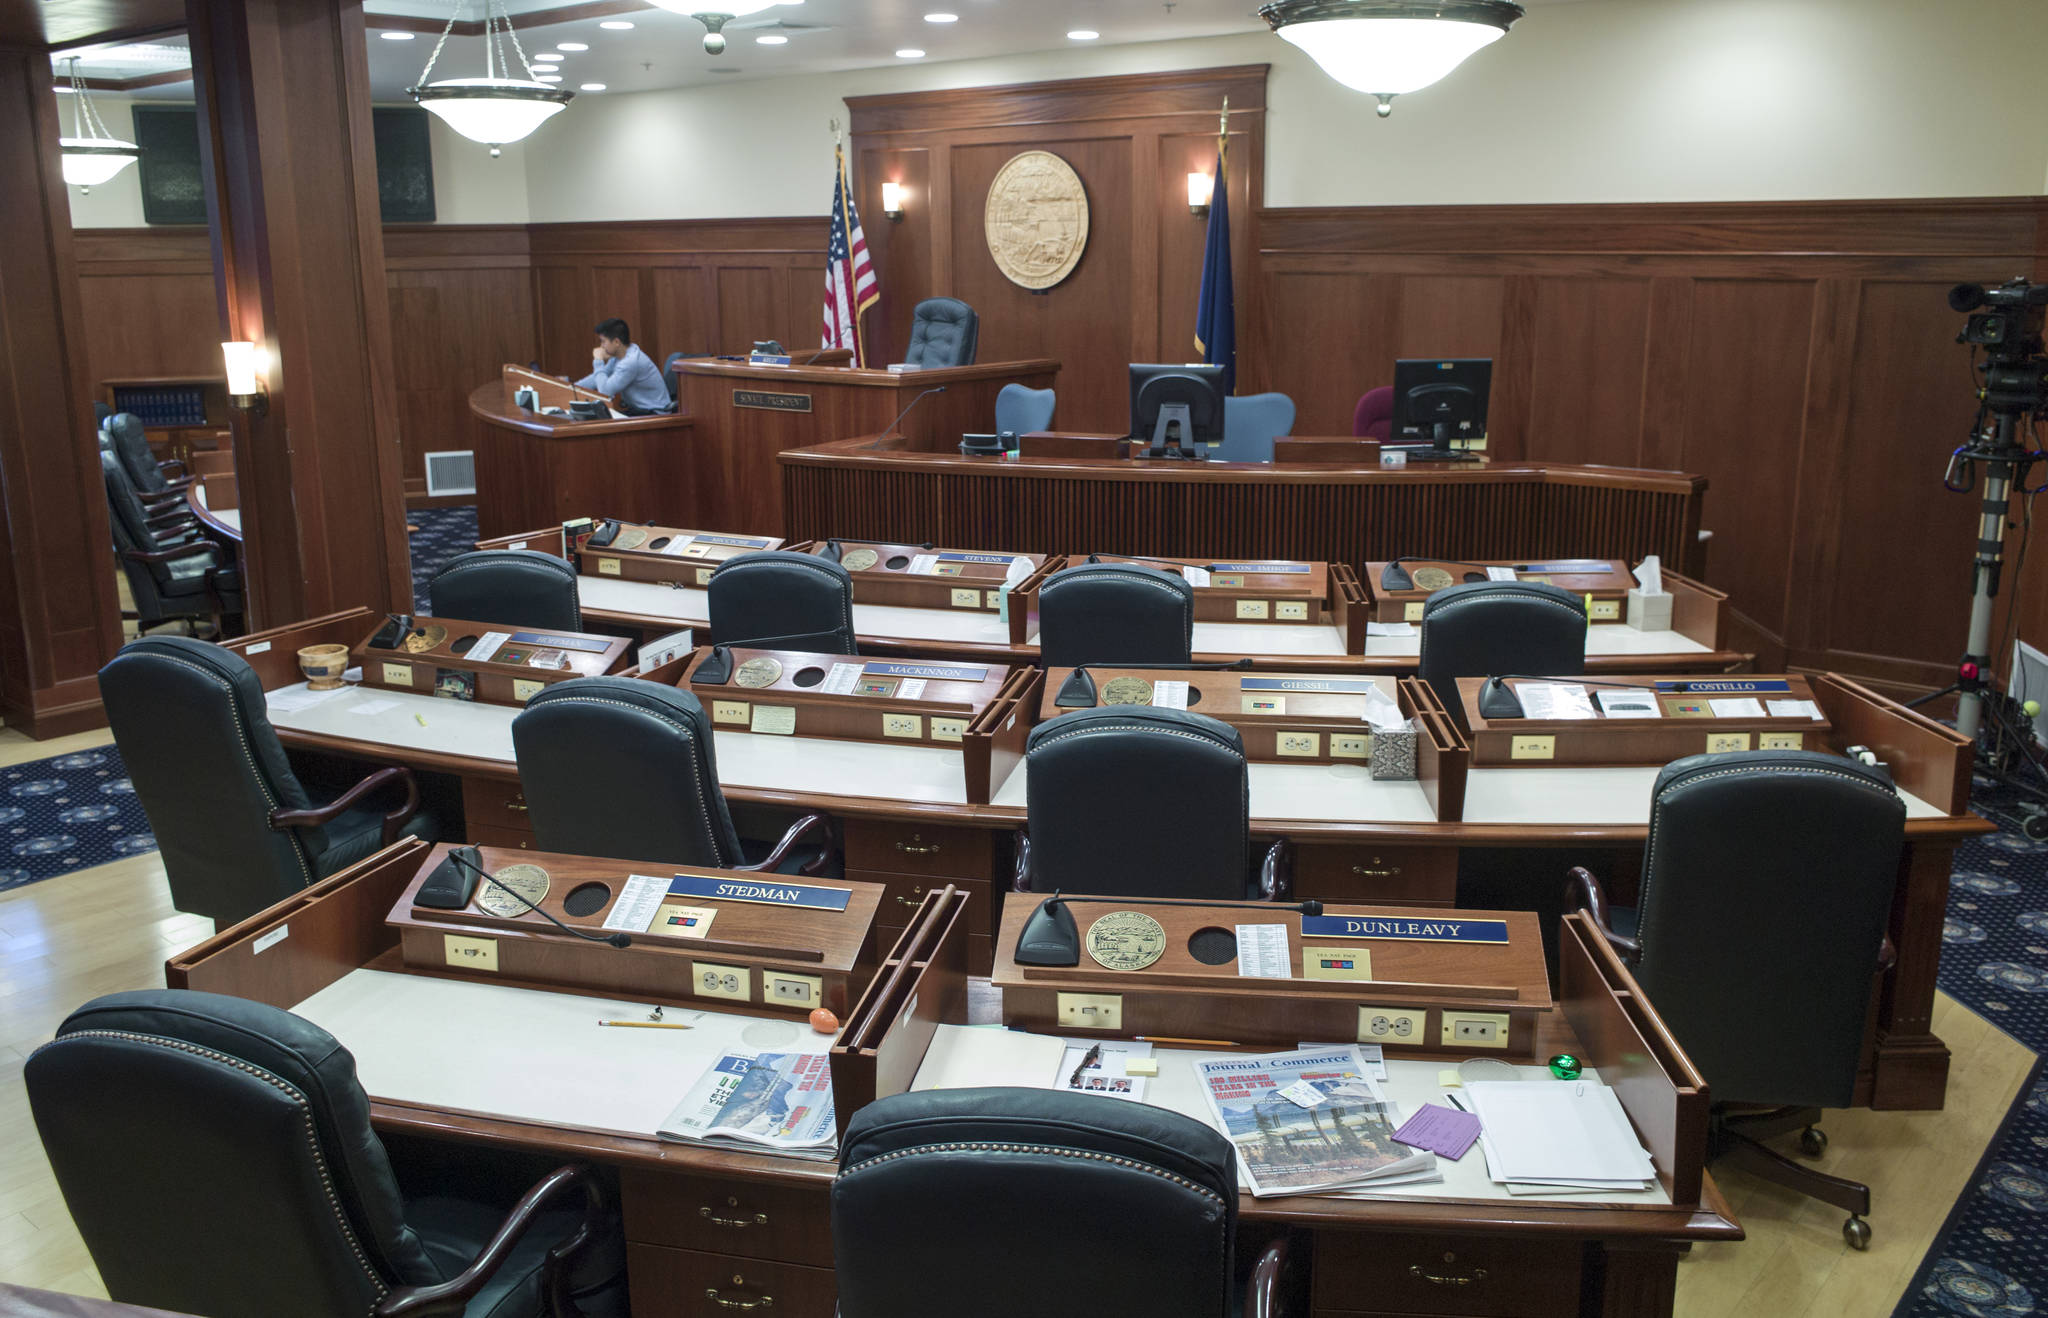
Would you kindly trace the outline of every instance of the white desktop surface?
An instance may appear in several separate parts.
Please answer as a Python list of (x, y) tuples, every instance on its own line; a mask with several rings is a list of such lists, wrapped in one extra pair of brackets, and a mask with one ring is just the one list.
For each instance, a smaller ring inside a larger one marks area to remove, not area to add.
[[(1437, 816), (1418, 781), (1375, 781), (1364, 765), (1291, 765), (1254, 763), (1249, 766), (1250, 814), (1253, 821), (1286, 820), (1374, 823), (1435, 823)], [(1026, 808), (1027, 767), (1021, 760), (1015, 770), (992, 793), (992, 805)]]
[(694, 1024), (688, 1031), (599, 1027), (602, 1019), (645, 1020), (648, 1004), (358, 968), (291, 1009), (329, 1032), (352, 1052), (363, 1089), (375, 1099), (607, 1133), (650, 1137), (711, 1064), (730, 1050), (825, 1053), (833, 1039), (794, 1021), (668, 1007), (664, 1018)]
[(1253, 655), (1343, 656), (1347, 653), (1343, 629), (1331, 624), (1217, 623), (1196, 622), (1193, 626), (1192, 651), (1196, 654)]
[(412, 751), (458, 755), (513, 764), (515, 760), (510, 724), (520, 711), (516, 707), (435, 697), (416, 693), (349, 685), (303, 708), (280, 708), (279, 696), (289, 704), (308, 690), (302, 681), (266, 693), (270, 721), (280, 729), (374, 743)]
[(722, 730), (714, 732), (718, 774), (722, 786), (765, 789), (955, 805), (967, 805), (963, 753), (955, 748), (774, 735)]
[[(1588, 657), (1711, 653), (1710, 647), (1672, 630), (1643, 631), (1627, 624), (1588, 625), (1585, 652)], [(1419, 626), (1413, 634), (1405, 636), (1368, 636), (1366, 654), (1373, 657), (1419, 657), (1420, 637)]]
[[(1620, 767), (1476, 768), (1468, 770), (1464, 817), (1466, 823), (1529, 825), (1600, 825), (1645, 826), (1649, 823), (1651, 793), (1662, 766)], [(1909, 819), (1942, 818), (1946, 813), (1910, 793), (1900, 792)]]
[[(974, 610), (945, 610), (855, 603), (852, 607), (856, 635), (887, 640), (925, 641), (1009, 646), (1009, 626), (995, 614)], [(673, 622), (676, 626), (708, 627), (708, 592), (695, 588), (673, 588), (659, 583), (578, 576), (579, 598), (583, 608), (657, 618)]]

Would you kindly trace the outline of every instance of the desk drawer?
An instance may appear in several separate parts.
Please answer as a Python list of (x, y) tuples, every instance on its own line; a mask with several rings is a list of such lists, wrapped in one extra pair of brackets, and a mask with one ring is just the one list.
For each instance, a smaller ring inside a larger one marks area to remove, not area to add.
[(837, 1282), (831, 1269), (764, 1262), (696, 1251), (633, 1243), (626, 1248), (632, 1313), (638, 1318), (731, 1318), (751, 1312), (774, 1318), (835, 1318)]
[[(465, 821), (473, 842), (478, 828), (500, 832), (514, 830), (531, 836), (532, 831), (522, 787), (519, 782), (477, 777), (466, 777), (461, 780)], [(507, 845), (493, 841), (492, 845)]]
[(1316, 1233), (1313, 1277), (1313, 1308), (1323, 1311), (1536, 1318), (1568, 1318), (1579, 1313), (1584, 1245), (1567, 1239), (1527, 1242), (1497, 1237), (1384, 1234), (1325, 1230)]
[(716, 1250), (721, 1254), (830, 1268), (833, 1261), (829, 1220), (829, 1181), (820, 1178), (815, 1187), (628, 1169), (621, 1173), (622, 1209), (627, 1240), (640, 1243)]
[(993, 832), (972, 827), (940, 826), (848, 818), (844, 823), (845, 857), (847, 870), (863, 869), (899, 874), (987, 880), (993, 878)]
[(1294, 849), (1294, 887), (1297, 898), (1394, 905), (1454, 905), (1457, 882), (1457, 854), (1454, 847), (1379, 846), (1348, 844), (1297, 844)]
[(886, 889), (876, 920), (878, 925), (907, 925), (910, 915), (921, 905), (926, 894), (951, 885), (969, 894), (966, 912), (969, 934), (990, 935), (993, 929), (989, 880), (881, 872), (849, 866), (845, 872), (845, 879), (884, 885)]
[(465, 829), (467, 840), (472, 845), (487, 847), (511, 849), (536, 849), (535, 835), (528, 831), (470, 823)]

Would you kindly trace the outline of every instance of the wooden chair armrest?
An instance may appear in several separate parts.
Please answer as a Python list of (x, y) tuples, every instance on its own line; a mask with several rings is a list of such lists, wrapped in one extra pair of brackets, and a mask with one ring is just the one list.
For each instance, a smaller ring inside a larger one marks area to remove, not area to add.
[(418, 808), (419, 798), (417, 783), (410, 770), (402, 767), (388, 767), (372, 773), (355, 784), (340, 797), (325, 806), (300, 810), (273, 810), (266, 821), (271, 829), (281, 831), (286, 828), (308, 828), (324, 825), (354, 806), (362, 799), (394, 782), (403, 782), (406, 796), (400, 808), (386, 815), (382, 825), (381, 845), (388, 846), (397, 839), (404, 825)]
[(183, 520), (194, 520), (189, 508), (181, 498), (145, 508), (145, 522), (151, 526)]
[(1243, 1314), (1245, 1318), (1282, 1318), (1281, 1280), (1288, 1260), (1288, 1240), (1282, 1236), (1270, 1243), (1257, 1260), (1248, 1279)]
[(1879, 971), (1888, 971), (1895, 967), (1897, 960), (1896, 947), (1888, 934), (1882, 937), (1877, 962)]
[(146, 564), (160, 564), (187, 558), (195, 554), (204, 554), (210, 558), (214, 567), (219, 567), (221, 563), (220, 547), (211, 541), (202, 540), (157, 551), (122, 550), (122, 556), (125, 561)]
[(574, 1188), (584, 1196), (584, 1215), (575, 1234), (549, 1251), (543, 1274), (543, 1292), (551, 1318), (581, 1318), (571, 1294), (570, 1267), (575, 1257), (591, 1244), (598, 1233), (606, 1204), (598, 1181), (587, 1167), (569, 1164), (557, 1169), (523, 1195), (473, 1262), (457, 1277), (440, 1285), (400, 1287), (387, 1293), (371, 1311), (374, 1318), (452, 1318), (462, 1314), (467, 1302), (482, 1290), (531, 1226), (544, 1204)]
[(1641, 953), (1640, 942), (1635, 938), (1618, 934), (1610, 926), (1604, 889), (1599, 879), (1583, 867), (1574, 867), (1569, 871), (1565, 900), (1566, 909), (1584, 911), (1601, 934), (1616, 950), (1626, 964), (1634, 965)]
[(830, 858), (832, 850), (830, 843), (831, 832), (829, 820), (821, 814), (809, 814), (797, 821), (776, 844), (766, 859), (753, 865), (735, 866), (740, 870), (751, 872), (774, 872), (804, 836), (822, 832), (825, 838), (825, 845), (818, 856), (802, 868), (801, 873), (813, 874), (824, 868)]
[(166, 472), (171, 468), (176, 468), (179, 476), (171, 479), (183, 479), (188, 483), (193, 477), (187, 474), (188, 470), (186, 463), (182, 459), (174, 458), (167, 458), (158, 462), (159, 472)]
[(1030, 841), (1028, 828), (1021, 828), (1017, 831), (1012, 884), (1012, 891), (1022, 893), (1031, 892), (1030, 859)]
[(173, 476), (167, 474), (165, 478), (167, 488), (171, 491), (181, 495), (198, 478), (193, 475), (183, 473), (181, 464), (173, 460), (159, 465), (165, 467), (177, 464), (181, 469), (180, 474)]
[(1275, 840), (1268, 848), (1261, 862), (1259, 885), (1261, 895), (1268, 901), (1284, 901), (1290, 898), (1292, 891), (1292, 853), (1287, 839), (1281, 838)]

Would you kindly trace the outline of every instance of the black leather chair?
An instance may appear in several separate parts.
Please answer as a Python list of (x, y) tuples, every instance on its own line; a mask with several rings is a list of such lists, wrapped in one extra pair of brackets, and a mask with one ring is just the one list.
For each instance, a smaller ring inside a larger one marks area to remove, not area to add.
[(1006, 1087), (902, 1093), (869, 1104), (850, 1118), (832, 1191), (832, 1231), (840, 1318), (1037, 1318), (1057, 1314), (1115, 1315), (1119, 1318), (1269, 1318), (1283, 1312), (1286, 1238), (1275, 1239), (1248, 1269), (1238, 1267), (1236, 1172), (1233, 1148), (1218, 1132), (1177, 1112), (1090, 1095)]
[(427, 590), (433, 616), (524, 628), (577, 631), (582, 628), (576, 568), (560, 557), (529, 550), (488, 550), (459, 554), (445, 563), (432, 575)]
[[(687, 691), (633, 678), (592, 676), (553, 684), (530, 698), (512, 728), (521, 783), (538, 847), (547, 851), (701, 867), (773, 871), (794, 861), (802, 873), (818, 873), (830, 863), (829, 825), (823, 815), (806, 815), (764, 856), (750, 857), (733, 823), (718, 782), (712, 724), (696, 697)], [(799, 852), (806, 837), (823, 845)]]
[(967, 303), (950, 297), (936, 297), (922, 300), (914, 309), (910, 340), (904, 359), (905, 363), (934, 369), (975, 364), (978, 345), (978, 315)]
[(662, 381), (673, 403), (673, 410), (681, 411), (680, 382), (678, 364), (689, 358), (690, 354), (682, 352), (672, 352), (664, 359), (661, 372)]
[(1584, 672), (1587, 619), (1582, 598), (1550, 584), (1488, 581), (1452, 586), (1429, 595), (1425, 603), (1420, 628), (1419, 676), (1428, 683), (1462, 729), (1467, 726), (1458, 691), (1457, 678), (1513, 675), (1574, 676)]
[(624, 1314), (623, 1247), (615, 1215), (597, 1177), (588, 1168), (563, 1165), (512, 1206), (469, 1199), (454, 1185), (432, 1198), (407, 1198), (371, 1120), (351, 1054), (328, 1032), (284, 1010), (239, 998), (179, 990), (143, 990), (98, 998), (74, 1012), (25, 1064), (24, 1080), (36, 1126), (69, 1211), (113, 1300), (127, 1304), (220, 1318), (389, 1318), (433, 1314), (523, 1318)]
[(220, 544), (205, 537), (182, 503), (154, 513), (142, 503), (125, 468), (111, 449), (102, 449), (100, 457), (116, 557), (129, 586), (140, 630), (175, 620), (208, 620), (218, 636), (243, 613), (242, 585), (238, 571)]
[(1041, 657), (1046, 668), (1096, 664), (1134, 666), (1157, 663), (1185, 663), (1191, 660), (1195, 589), (1181, 576), (1152, 568), (1128, 564), (1088, 563), (1062, 569), (1047, 577), (1039, 591)]
[(1903, 842), (1905, 807), (1884, 773), (1838, 756), (1807, 751), (1758, 751), (1691, 756), (1668, 765), (1656, 780), (1637, 908), (1610, 908), (1600, 881), (1583, 868), (1572, 870), (1566, 905), (1586, 909), (1630, 965), (1649, 998), (1708, 1083), (1713, 1101), (1710, 1156), (1850, 1212), (1843, 1235), (1857, 1250), (1869, 1246), (1869, 1187), (1799, 1165), (1760, 1141), (1799, 1129), (1801, 1151), (1817, 1158), (1827, 1147), (1819, 1110), (1852, 1102), (1875, 975), (1893, 959), (1886, 932)]
[(851, 655), (857, 653), (852, 612), (851, 574), (836, 561), (791, 551), (761, 551), (725, 560), (715, 568), (707, 588), (711, 637), (714, 643)]
[[(145, 427), (140, 418), (130, 413), (117, 413), (104, 422), (103, 431), (109, 437), (113, 449), (144, 502), (155, 503), (171, 498), (181, 498), (184, 490), (195, 479), (185, 472), (183, 463), (174, 459), (160, 462), (149, 446)], [(175, 476), (165, 475), (168, 468), (176, 468)]]
[(1014, 890), (1229, 900), (1284, 896), (1290, 886), (1284, 838), (1266, 848), (1255, 884), (1248, 881), (1251, 850), (1248, 764), (1237, 729), (1201, 714), (1141, 706), (1105, 706), (1072, 712), (1034, 727), (1026, 743), (1027, 828), (1018, 837)]
[[(368, 856), (405, 833), (435, 840), (439, 824), (431, 813), (418, 810), (418, 788), (409, 770), (389, 767), (372, 773), (332, 799), (319, 800), (302, 784), (268, 720), (262, 683), (243, 657), (210, 643), (175, 636), (142, 638), (125, 646), (97, 675), (102, 699), (115, 740), (159, 846), (176, 910), (209, 916), (224, 928)], [(381, 793), (387, 808), (375, 809), (369, 800)]]

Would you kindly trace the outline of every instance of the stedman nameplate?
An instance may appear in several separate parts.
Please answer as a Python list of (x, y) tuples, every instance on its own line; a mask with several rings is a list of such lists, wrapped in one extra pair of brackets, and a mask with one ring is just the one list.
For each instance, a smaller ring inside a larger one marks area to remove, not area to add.
[(736, 390), (732, 391), (734, 407), (807, 413), (812, 411), (812, 398), (810, 394)]

